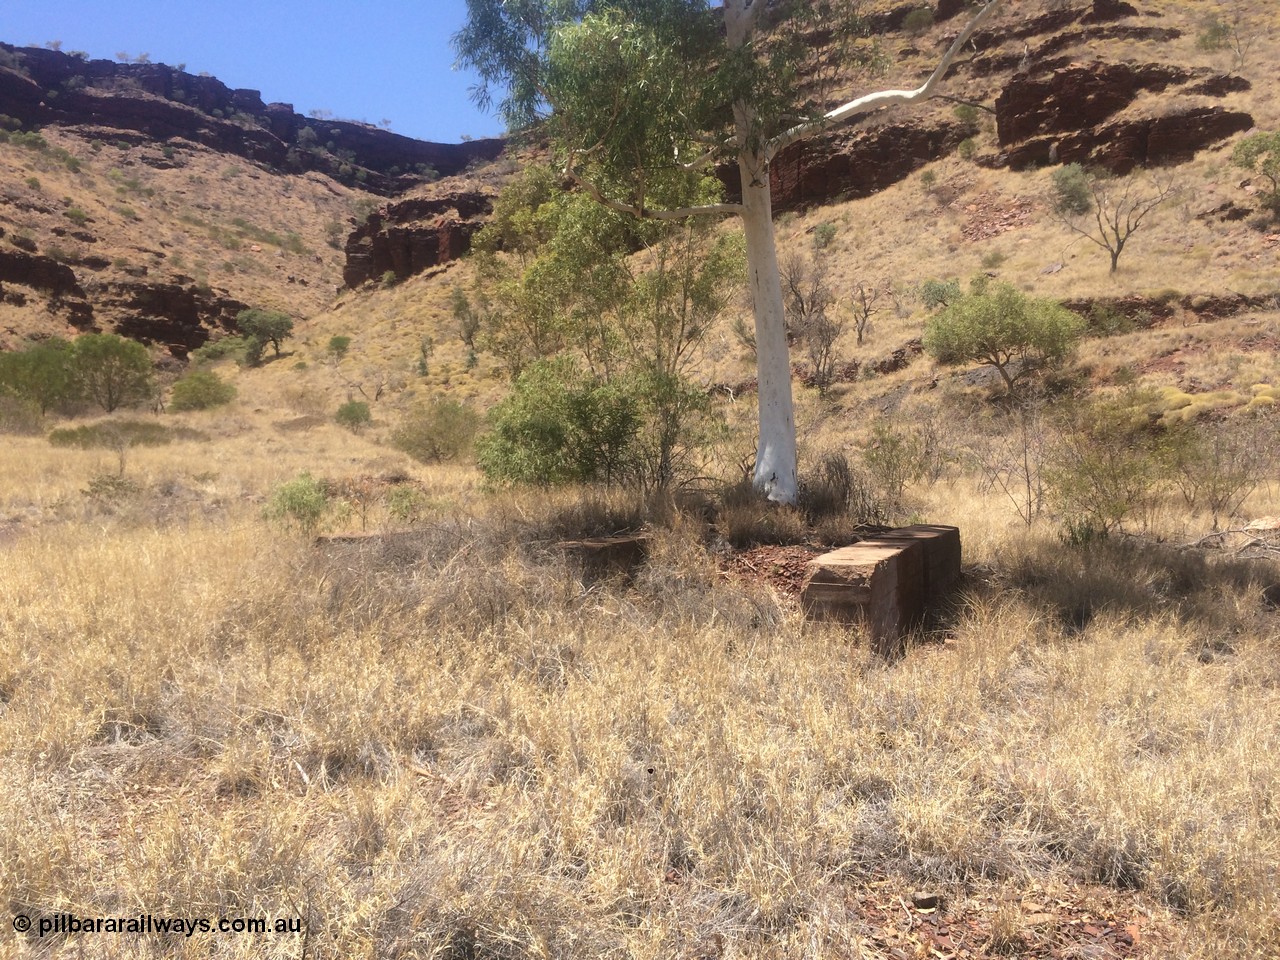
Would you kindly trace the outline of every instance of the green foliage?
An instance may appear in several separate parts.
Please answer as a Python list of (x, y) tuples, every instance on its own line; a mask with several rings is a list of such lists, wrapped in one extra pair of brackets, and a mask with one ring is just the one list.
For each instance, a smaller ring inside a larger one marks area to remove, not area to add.
[(1258, 408), (1251, 408), (1245, 412), (1211, 424), (1186, 421), (1172, 423), (1161, 449), (1162, 458), (1168, 472), (1189, 508), (1206, 510), (1211, 514), (1215, 531), (1220, 519), (1234, 517), (1249, 496), (1268, 476), (1273, 476), (1280, 454), (1280, 419), (1257, 412)]
[(15, 435), (34, 436), (43, 432), (43, 415), (37, 404), (20, 397), (8, 395), (0, 392), (0, 435)]
[(394, 487), (387, 496), (387, 509), (392, 518), (401, 523), (410, 524), (417, 522), (426, 511), (429, 505), (428, 499), (420, 489), (407, 484), (401, 484)]
[(354, 433), (358, 433), (373, 422), (368, 402), (349, 400), (340, 406), (335, 415), (335, 419), (338, 424), (345, 427)]
[(972, 136), (978, 133), (980, 113), (979, 108), (971, 104), (958, 104), (953, 111), (957, 120), (968, 135)]
[(1131, 392), (1119, 396), (1059, 405), (1054, 443), (1043, 474), (1050, 502), (1062, 520), (1067, 542), (1080, 544), (1105, 537), (1135, 519), (1145, 520), (1154, 504), (1164, 471), (1162, 453), (1165, 443), (1162, 431), (1152, 426), (1143, 409), (1151, 398)]
[(293, 320), (287, 315), (280, 311), (252, 308), (240, 312), (236, 318), (239, 329), (248, 337), (259, 342), (262, 347), (269, 342), (274, 350), (275, 355), (279, 357), (282, 342), (293, 334)]
[(1265, 207), (1280, 218), (1280, 130), (1267, 133), (1257, 133), (1243, 139), (1234, 148), (1231, 161), (1234, 165), (1261, 175), (1269, 182), (1270, 190), (1263, 200)]
[(582, 372), (568, 357), (533, 362), (515, 382), (513, 393), (490, 412), (489, 431), (477, 440), (477, 459), (481, 470), (493, 481), (545, 486), (575, 482), (619, 482), (633, 464), (633, 444), (640, 425), (633, 400), (618, 388)]
[(96, 403), (109, 413), (121, 406), (136, 404), (152, 398), (155, 393), (152, 364), (148, 352), (140, 343), (112, 334), (86, 334), (77, 338), (72, 345), (70, 362), (73, 375), (82, 395)]
[(224, 359), (233, 359), (238, 362), (243, 359), (245, 351), (249, 344), (249, 338), (233, 335), (210, 341), (191, 352), (190, 358), (193, 363), (200, 365), (211, 363)]
[(343, 359), (346, 355), (353, 339), (349, 336), (343, 335), (335, 335), (330, 338), (326, 348), (327, 352), (337, 360)]
[(1077, 215), (1089, 212), (1093, 207), (1094, 201), (1091, 193), (1089, 175), (1079, 163), (1072, 163), (1055, 169), (1051, 176), (1053, 193), (1053, 208), (1056, 213), (1067, 215)]
[(959, 279), (939, 280), (931, 277), (922, 283), (919, 292), (922, 302), (926, 308), (932, 310), (950, 305), (960, 300), (963, 295)]
[(1231, 25), (1217, 15), (1209, 15), (1202, 20), (1200, 31), (1197, 35), (1196, 42), (1197, 48), (1210, 53), (1227, 47), (1231, 37)]
[(903, 29), (912, 36), (919, 36), (928, 31), (934, 24), (934, 14), (931, 8), (918, 8), (909, 12), (903, 22)]
[(174, 383), (169, 404), (170, 409), (175, 411), (202, 410), (229, 403), (236, 395), (236, 386), (222, 380), (217, 374), (210, 371), (193, 371)]
[(968, 137), (959, 144), (957, 148), (957, 153), (960, 158), (966, 160), (971, 160), (976, 156), (977, 150), (977, 141), (972, 137)]
[(308, 535), (314, 533), (329, 508), (329, 500), (322, 483), (311, 476), (309, 472), (304, 472), (295, 479), (282, 484), (275, 489), (265, 510), (266, 518), (289, 528), (297, 528)]
[(411, 412), (392, 433), (391, 440), (393, 445), (414, 459), (424, 463), (445, 461), (458, 458), (470, 450), (480, 423), (480, 417), (474, 410), (452, 399), (437, 398)]
[(89, 221), (89, 215), (79, 207), (72, 207), (64, 211), (64, 216), (78, 226), (82, 226)]
[(927, 322), (924, 339), (924, 348), (942, 364), (981, 361), (995, 365), (1008, 391), (1012, 391), (1015, 381), (1036, 365), (1058, 365), (1068, 357), (1083, 334), (1085, 325), (1079, 317), (1053, 300), (1029, 298), (1010, 284), (1001, 283), (982, 287), (951, 304)]
[(837, 234), (837, 227), (833, 224), (828, 222), (817, 225), (813, 231), (813, 243), (815, 248), (821, 250), (829, 246), (833, 241)]
[(920, 176), (920, 182), (922, 187), (927, 191), (932, 190), (937, 184), (938, 177), (934, 170), (929, 169), (923, 171)]
[(53, 338), (16, 352), (0, 353), (0, 392), (33, 404), (42, 415), (60, 404), (76, 398), (78, 387), (73, 366), (71, 345), (63, 340)]

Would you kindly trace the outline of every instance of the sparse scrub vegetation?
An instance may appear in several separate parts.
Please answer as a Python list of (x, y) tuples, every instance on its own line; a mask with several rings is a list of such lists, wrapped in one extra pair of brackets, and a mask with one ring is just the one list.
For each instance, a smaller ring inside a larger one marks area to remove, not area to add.
[(176, 411), (201, 410), (228, 404), (236, 395), (237, 391), (235, 386), (223, 380), (214, 372), (197, 370), (189, 373), (174, 383), (169, 400), (169, 409)]
[[(775, 220), (783, 253), (798, 252), (787, 359), (798, 389), (793, 416), (800, 452), (795, 506), (768, 502), (753, 479), (763, 391), (740, 346), (755, 347), (731, 219), (709, 229), (624, 220), (564, 193), (565, 165), (520, 175), (526, 148), (413, 196), (435, 199), (512, 180), (467, 256), (435, 274), (334, 292), (348, 212), (398, 200), (323, 182), (325, 169), (360, 172), (336, 124), (318, 121), (287, 175), (178, 140), (179, 170), (137, 131), (84, 147), (56, 123), (0, 150), (12, 203), (0, 212), (4, 262), (61, 257), (87, 294), (57, 295), (7, 277), (0, 290), (0, 884), (8, 909), (0, 949), (57, 960), (155, 957), (602, 958), (606, 960), (1103, 956), (1179, 960), (1273, 960), (1279, 935), (1280, 656), (1280, 331), (1265, 149), (1233, 165), (1252, 131), (1179, 162), (1187, 199), (1151, 214), (1118, 275), (1049, 217), (1070, 168), (1011, 170), (939, 155), (966, 136), (1002, 153), (979, 109), (937, 97), (924, 110), (930, 168), (914, 147), (891, 157), (903, 179), (875, 196), (787, 204)], [(878, 659), (863, 626), (806, 621), (796, 591), (812, 555), (915, 522), (959, 525), (965, 551), (959, 588), (910, 632), (902, 659)], [(821, 91), (855, 87), (876, 56), (911, 76), (966, 18), (878, 46), (865, 27), (908, 9), (853, 0), (759, 3), (763, 23), (801, 10), (800, 56), (820, 70), (791, 124), (822, 113)], [(1084, 25), (1087, 0), (1022, 3), (977, 45), (971, 96), (997, 91), (1022, 48), (1044, 65), (1116, 60), (1132, 23)], [(1269, 132), (1280, 108), (1259, 77), (1224, 77), (1229, 50), (1197, 52), (1198, 18), (1214, 5), (1159, 4), (1157, 51), (1192, 77), (1143, 94), (1119, 119), (1158, 117), (1174, 101), (1249, 112)], [(170, 337), (180, 312), (138, 310), (151, 386), (106, 415), (76, 374), (74, 330), (120, 324), (130, 288), (194, 292), (201, 322)], [(979, 353), (946, 369), (923, 356), (922, 334), (979, 297), (1007, 295), (974, 329), (996, 335), (1028, 309), (1070, 302), (1064, 351), (1009, 360), (1007, 380)], [(286, 937), (16, 936), (12, 917), (156, 915), (297, 917), (306, 932)], [(228, 327), (227, 302), (279, 307), (295, 325), (282, 348), (258, 330), (183, 349)], [(634, 188), (622, 177), (600, 181), (608, 196), (653, 210), (673, 199), (656, 177)], [(813, 315), (841, 322), (830, 380), (813, 354)], [(320, 254), (297, 259), (248, 229), (255, 222)], [(599, 17), (689, 4), (587, 4)], [(59, 143), (95, 160), (76, 177), (54, 156)], [(503, 17), (547, 3), (473, 0)], [(1096, 215), (1089, 171), (1077, 167), (1085, 202), (1077, 223)], [(1015, 29), (1052, 19), (1068, 26), (1025, 41)], [(713, 180), (675, 202), (724, 202)], [(1277, 40), (1258, 33), (1259, 63), (1272, 62)], [(575, 173), (596, 175), (599, 155), (579, 153)], [(408, 188), (410, 163), (375, 185)], [(63, 215), (75, 206), (94, 217), (84, 230)], [(240, 401), (208, 407), (235, 383)]]

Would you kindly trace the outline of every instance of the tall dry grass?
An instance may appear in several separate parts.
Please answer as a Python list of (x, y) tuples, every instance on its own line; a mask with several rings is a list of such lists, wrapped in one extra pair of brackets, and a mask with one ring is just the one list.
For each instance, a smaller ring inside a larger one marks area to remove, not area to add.
[[(0, 876), (9, 914), (303, 917), (306, 936), (13, 936), (5, 920), (3, 956), (506, 957), (879, 957), (874, 918), (850, 906), (861, 890), (930, 887), (1005, 926), (980, 950), (1018, 954), (1022, 895), (1047, 889), (1092, 889), (1119, 900), (1166, 957), (1270, 957), (1280, 936), (1276, 794), (1280, 779), (1280, 621), (1259, 600), (1277, 570), (1125, 541), (1069, 550), (1049, 528), (1010, 525), (1012, 511), (959, 475), (914, 494), (931, 519), (963, 516), (971, 568), (959, 603), (899, 664), (877, 662), (853, 630), (804, 624), (787, 598), (718, 573), (702, 517), (674, 512), (653, 533), (651, 561), (629, 581), (586, 578), (553, 545), (576, 530), (632, 526), (643, 512), (624, 501), (583, 506), (576, 494), (480, 496), (463, 470), (425, 477), (449, 505), (393, 539), (318, 544), (268, 525), (259, 512), (267, 490), (294, 462), (240, 456), (232, 435), (218, 480), (239, 492), (218, 510), (160, 511), (160, 481), (183, 460), (177, 447), (138, 452), (126, 472), (140, 479), (130, 510), (99, 504), (42, 514), (0, 546)], [(54, 477), (62, 499), (76, 501), (94, 456), (11, 447), (37, 468), (9, 489), (7, 505), (42, 503), (39, 486)], [(366, 466), (334, 442), (329, 466), (359, 472)]]

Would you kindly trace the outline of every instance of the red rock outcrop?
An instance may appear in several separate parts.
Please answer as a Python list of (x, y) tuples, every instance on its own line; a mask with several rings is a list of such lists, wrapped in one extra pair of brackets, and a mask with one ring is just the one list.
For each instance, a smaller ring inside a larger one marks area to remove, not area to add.
[(184, 139), (286, 171), (317, 170), (354, 183), (359, 176), (361, 188), (391, 196), (418, 181), (427, 167), (444, 177), (459, 173), (474, 161), (495, 159), (506, 145), (502, 139), (482, 139), (459, 144), (440, 144), (416, 140), (361, 123), (302, 117), (288, 104), (264, 104), (258, 91), (229, 88), (215, 78), (195, 76), (161, 63), (127, 64), (104, 60), (85, 60), (53, 50), (0, 45), (19, 68), (0, 67), (0, 105), (27, 128), (49, 125), (102, 127), (148, 140)]
[(398, 281), (456, 259), (469, 249), (471, 237), (491, 211), (495, 194), (482, 190), (473, 190), (437, 197), (416, 197), (393, 203), (374, 213), (348, 237), (343, 277), (345, 286), (351, 287), (392, 274)]
[(1014, 75), (995, 102), (998, 141), (1006, 149), (994, 162), (1018, 170), (1051, 162), (1095, 164), (1119, 175), (1139, 167), (1163, 165), (1187, 161), (1199, 150), (1252, 127), (1254, 120), (1248, 113), (1173, 101), (1160, 116), (1115, 118), (1143, 92), (1163, 92), (1178, 86), (1178, 93), (1219, 96), (1248, 87), (1248, 80), (1164, 64), (1070, 64), (1046, 76)]

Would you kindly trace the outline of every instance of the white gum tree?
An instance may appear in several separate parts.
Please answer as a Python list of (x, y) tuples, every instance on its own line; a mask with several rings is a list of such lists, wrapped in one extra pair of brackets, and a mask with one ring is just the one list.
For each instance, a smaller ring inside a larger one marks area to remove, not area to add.
[[(742, 218), (756, 339), (759, 416), (754, 485), (774, 502), (794, 503), (797, 496), (797, 451), (789, 352), (785, 332), (784, 301), (773, 223), (769, 171), (771, 162), (784, 148), (879, 108), (928, 100), (974, 32), (992, 17), (1003, 0), (986, 0), (950, 44), (924, 83), (914, 89), (877, 90), (827, 110), (806, 101), (797, 82), (798, 64), (807, 54), (800, 27), (835, 25), (835, 35), (857, 36), (859, 0), (570, 0), (468, 0), (468, 21), (453, 39), (461, 64), (476, 69), (481, 79), (474, 96), (483, 107), (492, 104), (494, 91), (503, 91), (500, 109), (513, 132), (544, 121), (565, 175), (599, 203), (634, 216), (675, 219), (706, 215)], [(716, 162), (736, 159), (741, 178), (741, 202), (719, 202), (707, 174)], [(865, 57), (873, 48), (852, 42), (844, 48), (852, 57)]]

